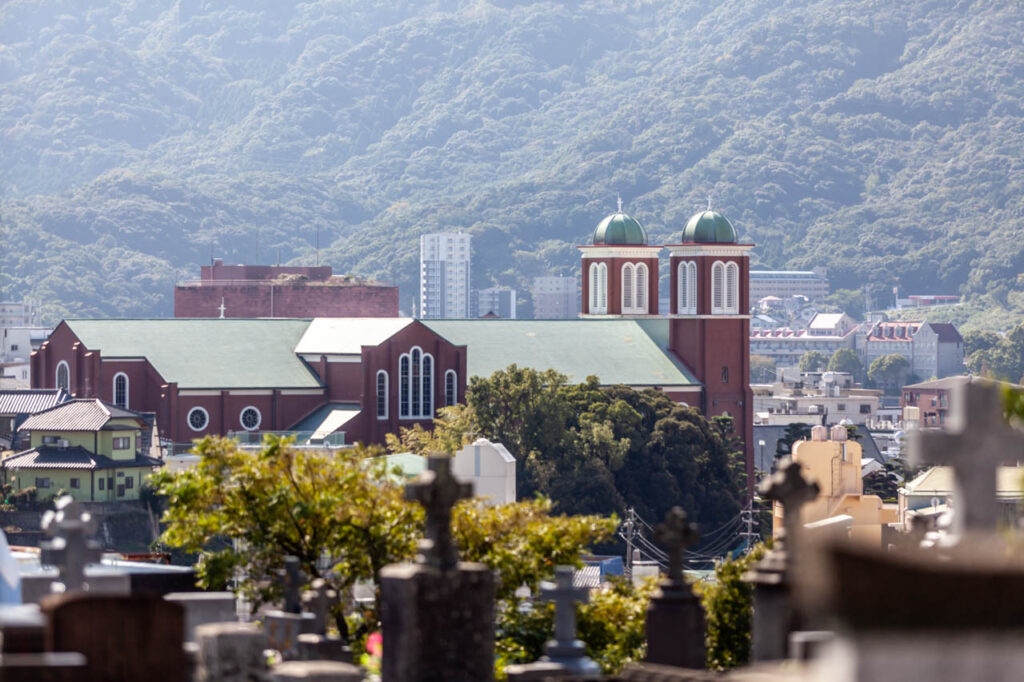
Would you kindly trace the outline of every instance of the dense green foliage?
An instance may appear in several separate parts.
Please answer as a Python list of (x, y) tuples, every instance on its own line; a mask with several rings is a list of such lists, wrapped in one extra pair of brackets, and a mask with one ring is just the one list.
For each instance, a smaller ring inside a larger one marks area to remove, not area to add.
[(799, 368), (800, 372), (817, 372), (825, 370), (831, 358), (825, 353), (817, 350), (813, 350), (804, 353), (800, 358), (799, 363)]
[(836, 350), (833, 354), (828, 363), (827, 368), (830, 371), (849, 373), (853, 375), (855, 380), (859, 381), (863, 379), (864, 370), (863, 365), (857, 352), (850, 348), (843, 347)]
[(968, 334), (965, 338), (965, 364), (972, 373), (1018, 384), (1024, 377), (1024, 323), (1017, 325), (1003, 337), (990, 333), (980, 333)]
[(765, 545), (757, 545), (751, 552), (737, 559), (725, 561), (715, 567), (715, 580), (698, 583), (698, 589), (706, 615), (707, 630), (706, 639), (708, 667), (715, 670), (729, 669), (747, 663), (750, 657), (753, 592), (751, 584), (741, 578), (764, 555)]
[(757, 0), (732, 4), (703, 0), (589, 0), (579, 3), (437, 0), (420, 3), (338, 0), (304, 2), (163, 0), (135, 3), (13, 0), (0, 6), (0, 241), (4, 246), (0, 299), (35, 297), (49, 322), (65, 315), (168, 315), (174, 278), (191, 277), (211, 253), (233, 261), (313, 263), (318, 231), (322, 260), (344, 271), (398, 282), (406, 311), (416, 290), (419, 233), (458, 228), (474, 234), (474, 283), (525, 285), (532, 276), (576, 272), (580, 244), (620, 196), (658, 243), (671, 242), (709, 193), (765, 267), (827, 265), (834, 288), (867, 289), (871, 306), (884, 306), (893, 291), (966, 294), (973, 314), (1024, 310), (1023, 239), (1024, 58), (1020, 4), (1011, 0), (948, 3), (859, 0)]
[(905, 384), (909, 377), (911, 366), (909, 360), (903, 355), (894, 353), (880, 356), (874, 359), (869, 366), (867, 374), (869, 380), (884, 389), (891, 392), (899, 390), (901, 386)]

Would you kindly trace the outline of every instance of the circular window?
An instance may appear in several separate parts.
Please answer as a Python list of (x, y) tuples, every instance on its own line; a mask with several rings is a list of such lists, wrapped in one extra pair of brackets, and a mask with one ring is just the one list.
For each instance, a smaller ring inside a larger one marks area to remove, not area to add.
[(187, 418), (189, 427), (195, 431), (201, 431), (205, 429), (209, 422), (209, 416), (207, 411), (201, 407), (194, 407), (189, 412)]
[(261, 422), (261, 413), (256, 407), (248, 406), (241, 411), (240, 416), (240, 421), (243, 428), (247, 430), (252, 431), (258, 428)]

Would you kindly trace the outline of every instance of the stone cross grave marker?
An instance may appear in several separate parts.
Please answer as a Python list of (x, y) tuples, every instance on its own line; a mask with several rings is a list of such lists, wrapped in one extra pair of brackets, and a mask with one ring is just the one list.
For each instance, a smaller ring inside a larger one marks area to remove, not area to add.
[(574, 570), (571, 566), (558, 566), (555, 570), (555, 583), (546, 582), (541, 584), (541, 599), (555, 603), (555, 618), (554, 639), (546, 643), (546, 655), (544, 659), (564, 666), (575, 674), (589, 674), (599, 672), (600, 668), (595, 662), (586, 656), (584, 644), (576, 636), (575, 602), (587, 603), (589, 599), (589, 589), (574, 587), (572, 583)]
[(319, 634), (326, 634), (330, 619), (330, 607), (337, 599), (337, 592), (328, 585), (325, 580), (317, 578), (310, 585), (310, 589), (304, 592), (302, 596), (303, 609), (315, 616), (314, 633)]
[(665, 520), (655, 526), (654, 532), (655, 540), (667, 550), (669, 562), (668, 569), (668, 579), (673, 587), (681, 587), (685, 585), (683, 574), (683, 562), (684, 552), (687, 547), (697, 544), (700, 539), (700, 534), (695, 524), (687, 521), (687, 514), (680, 506), (674, 506), (667, 514)]
[(944, 431), (914, 430), (909, 433), (909, 461), (913, 466), (927, 463), (952, 466), (954, 476), (953, 497), (953, 533), (958, 535), (967, 530), (990, 531), (995, 529), (999, 514), (996, 490), (997, 467), (1004, 462), (1024, 459), (1024, 433), (1010, 427), (1003, 417), (1003, 406), (1000, 387), (992, 382), (966, 379), (951, 387), (951, 414)]
[(759, 485), (759, 491), (764, 497), (780, 502), (783, 508), (784, 533), (781, 539), (782, 544), (787, 551), (792, 553), (800, 525), (800, 511), (803, 505), (812, 501), (817, 497), (820, 489), (817, 482), (808, 482), (801, 473), (801, 465), (787, 457), (780, 462), (778, 471)]
[(282, 610), (273, 610), (266, 612), (264, 619), (265, 629), (271, 648), (280, 652), (285, 660), (295, 660), (300, 654), (298, 639), (301, 634), (312, 632), (315, 624), (315, 616), (310, 613), (302, 613), (301, 590), (305, 575), (301, 568), (299, 558), (292, 556), (285, 556), (285, 569), (277, 571), (284, 589), (284, 602)]
[(459, 558), (452, 538), (450, 527), (452, 507), (461, 499), (471, 497), (473, 490), (472, 484), (458, 481), (451, 472), (451, 456), (434, 454), (428, 458), (428, 470), (422, 473), (417, 480), (407, 484), (405, 488), (405, 496), (407, 500), (416, 501), (423, 505), (426, 511), (426, 537), (419, 543), (420, 553), (417, 558), (417, 562), (444, 570), (448, 570), (456, 566)]
[(287, 613), (298, 613), (302, 612), (301, 595), (301, 590), (305, 577), (300, 561), (297, 557), (289, 555), (284, 558), (285, 569), (279, 569), (278, 574), (281, 579), (284, 593), (284, 602), (282, 610)]
[(41, 563), (58, 567), (61, 580), (52, 584), (52, 592), (67, 592), (88, 590), (88, 586), (85, 580), (85, 565), (100, 562), (102, 555), (102, 549), (100, 543), (91, 540), (97, 529), (97, 521), (69, 496), (64, 496), (55, 501), (55, 511), (47, 511), (42, 520), (42, 527), (51, 540), (42, 543), (40, 559)]

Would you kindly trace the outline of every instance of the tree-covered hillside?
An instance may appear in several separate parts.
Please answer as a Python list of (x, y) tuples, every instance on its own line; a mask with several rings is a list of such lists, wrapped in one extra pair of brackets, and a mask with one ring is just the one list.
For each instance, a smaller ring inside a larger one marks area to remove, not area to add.
[(167, 0), (133, 1), (11, 0), (0, 7), (0, 297), (39, 299), (50, 322), (64, 315), (169, 315), (174, 278), (194, 276), (211, 253), (238, 262), (311, 261), (318, 231), (322, 259), (337, 269), (399, 282), (406, 310), (416, 291), (419, 233), (459, 229), (473, 233), (475, 283), (525, 286), (533, 275), (573, 273), (581, 244), (620, 196), (657, 242), (674, 241), (689, 215), (708, 201), (731, 218), (763, 266), (829, 266), (834, 287), (870, 286), (879, 299), (897, 283), (905, 293), (964, 293), (981, 306), (1016, 305), (1024, 263), (1024, 12), (1018, 1), (782, 0), (645, 0), (569, 2), (354, 0)]

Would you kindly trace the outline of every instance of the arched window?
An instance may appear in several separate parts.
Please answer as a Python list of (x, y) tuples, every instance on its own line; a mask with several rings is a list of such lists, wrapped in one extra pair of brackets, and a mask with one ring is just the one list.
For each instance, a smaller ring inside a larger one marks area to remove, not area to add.
[(376, 407), (378, 419), (388, 419), (388, 373), (384, 370), (379, 370), (376, 375)]
[(453, 370), (447, 370), (445, 374), (445, 406), (453, 406), (457, 404), (458, 397), (457, 394), (457, 373)]
[(410, 414), (410, 357), (406, 354), (402, 354), (400, 358), (400, 417), (408, 417)]
[(687, 306), (690, 314), (696, 314), (697, 310), (698, 290), (697, 267), (696, 262), (691, 261), (687, 263), (687, 282), (688, 302)]
[(114, 375), (113, 384), (113, 402), (116, 406), (127, 409), (129, 401), (129, 379), (125, 373), (121, 372)]
[(598, 314), (606, 314), (608, 309), (607, 298), (608, 300), (608, 272), (606, 263), (600, 263), (597, 267), (596, 305), (591, 312)]
[(636, 266), (635, 289), (635, 309), (638, 314), (644, 314), (648, 313), (648, 269), (646, 264), (641, 263)]
[(592, 314), (597, 312), (598, 300), (599, 274), (598, 276), (599, 267), (597, 263), (591, 263), (589, 270), (589, 285), (588, 308), (588, 312)]
[(633, 265), (628, 263), (622, 266), (621, 277), (621, 312), (624, 314), (633, 313), (635, 305), (634, 294), (635, 288), (634, 283), (635, 271)]
[(688, 263), (680, 261), (677, 266), (676, 281), (677, 289), (676, 293), (677, 303), (677, 308), (675, 312), (678, 314), (685, 314), (689, 313), (688, 306), (688, 292), (687, 267)]
[(726, 290), (725, 307), (727, 313), (735, 314), (739, 312), (738, 300), (739, 296), (739, 266), (734, 262), (729, 262), (725, 267)]
[(423, 353), (419, 347), (413, 347), (409, 353), (401, 355), (399, 360), (400, 374), (400, 385), (399, 418), (431, 418), (433, 414), (433, 357), (429, 354)]
[(725, 267), (722, 262), (715, 262), (712, 266), (711, 275), (712, 297), (712, 314), (719, 314), (724, 312), (724, 305)]
[(62, 388), (65, 390), (70, 392), (70, 377), (69, 366), (66, 361), (60, 361), (57, 366), (55, 374), (55, 382), (56, 388)]

